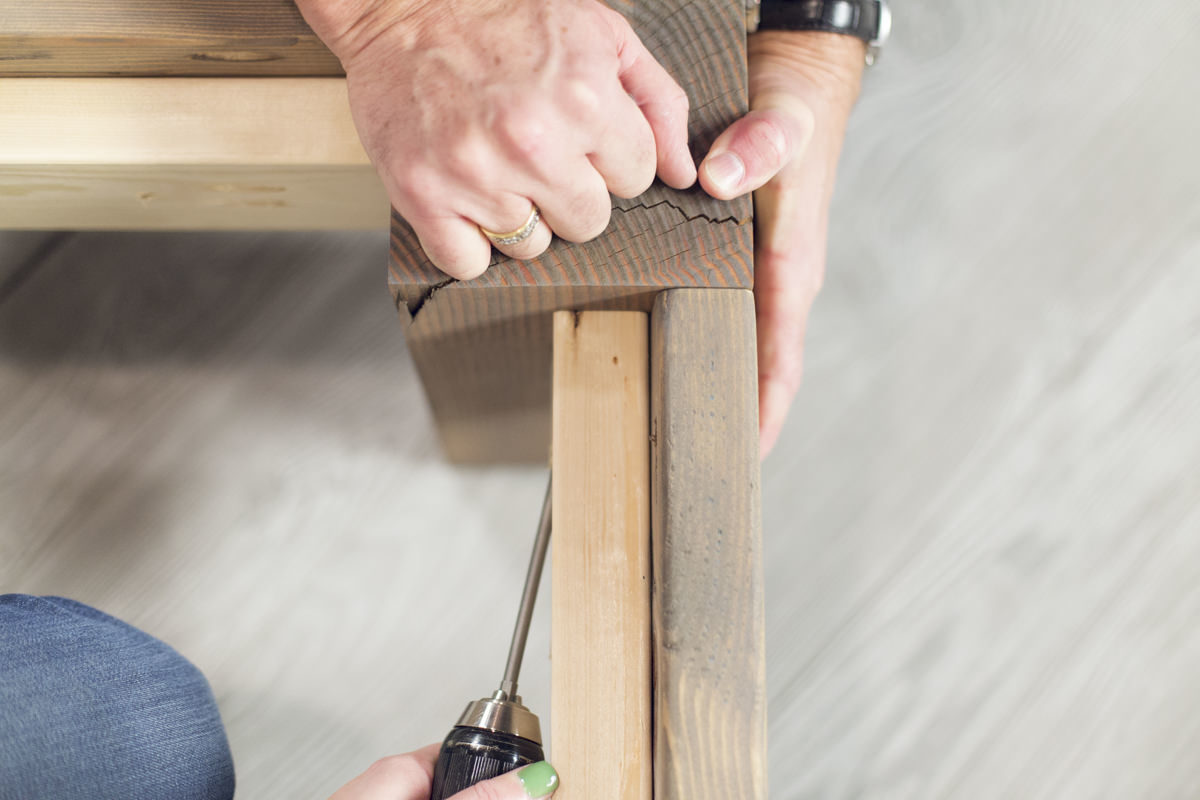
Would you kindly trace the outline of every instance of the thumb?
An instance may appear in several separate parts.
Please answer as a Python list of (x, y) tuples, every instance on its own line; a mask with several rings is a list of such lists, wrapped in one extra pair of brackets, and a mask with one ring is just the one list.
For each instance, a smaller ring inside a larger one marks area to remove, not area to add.
[(757, 107), (725, 130), (716, 140), (699, 168), (701, 186), (714, 198), (727, 200), (758, 189), (803, 153), (812, 135), (814, 124), (812, 113), (805, 105), (797, 102), (784, 102), (782, 97), (778, 103), (756, 103)]
[(450, 800), (531, 800), (531, 798), (548, 798), (558, 787), (559, 781), (557, 773), (548, 761), (540, 761), (526, 766), (522, 768), (473, 785), (451, 797)]

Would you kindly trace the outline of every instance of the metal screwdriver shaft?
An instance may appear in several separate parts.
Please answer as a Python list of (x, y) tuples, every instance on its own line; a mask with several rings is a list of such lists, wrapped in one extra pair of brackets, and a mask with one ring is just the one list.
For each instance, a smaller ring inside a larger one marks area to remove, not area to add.
[(538, 529), (522, 595), (519, 610), (503, 678), (500, 685), (500, 691), (508, 698), (517, 698), (517, 684), (534, 607), (550, 538), (552, 512), (551, 508), (552, 482), (547, 488), (542, 508)]
[(491, 696), (469, 703), (453, 729), (444, 740), (434, 770), (430, 800), (445, 800), (475, 783), (544, 759), (539, 719), (521, 701), (517, 693), (517, 683), (551, 532), (551, 489), (548, 485), (526, 578), (504, 675), (500, 687)]

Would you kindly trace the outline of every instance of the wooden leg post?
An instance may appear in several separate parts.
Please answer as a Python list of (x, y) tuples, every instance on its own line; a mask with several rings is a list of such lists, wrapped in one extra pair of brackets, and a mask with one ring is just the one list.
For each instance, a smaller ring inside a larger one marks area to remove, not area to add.
[(654, 576), (655, 800), (766, 800), (766, 720), (764, 626), (754, 304), (748, 290), (682, 290), (660, 293), (652, 314), (653, 568)]
[(651, 800), (650, 486), (648, 352), (647, 314), (636, 312), (561, 312), (554, 315), (552, 623), (552, 701), (550, 755), (563, 780), (558, 800)]
[[(680, 289), (661, 293), (655, 302), (647, 336), (646, 315), (634, 312), (559, 312), (554, 316), (553, 427), (554, 508), (551, 756), (562, 774), (564, 800), (620, 797), (635, 800), (766, 800), (766, 716), (754, 306), (749, 291)], [(653, 701), (653, 787), (651, 791), (651, 697)]]

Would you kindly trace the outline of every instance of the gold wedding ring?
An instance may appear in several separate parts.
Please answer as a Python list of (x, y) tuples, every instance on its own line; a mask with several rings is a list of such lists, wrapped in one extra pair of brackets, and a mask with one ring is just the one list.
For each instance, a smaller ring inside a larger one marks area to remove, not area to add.
[(496, 245), (512, 245), (523, 241), (531, 236), (536, 229), (540, 218), (540, 213), (537, 207), (533, 206), (525, 223), (519, 228), (513, 231), (505, 233), (494, 232), (480, 226), (480, 231)]

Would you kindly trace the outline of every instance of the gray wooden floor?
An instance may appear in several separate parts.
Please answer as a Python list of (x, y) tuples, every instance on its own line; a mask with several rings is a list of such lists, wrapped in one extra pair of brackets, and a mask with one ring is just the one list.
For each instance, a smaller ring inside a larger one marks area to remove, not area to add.
[[(810, 327), (806, 383), (777, 451), (764, 467), (773, 798), (1200, 798), (1200, 137), (1193, 36), (1200, 30), (1200, 6), (1188, 0), (1006, 3), (898, 3), (896, 40), (869, 78), (849, 136), (833, 224), (829, 278)], [(128, 619), (177, 646), (209, 674), (229, 728), (243, 798), (321, 797), (381, 755), (440, 739), (464, 703), (497, 681), (545, 475), (534, 469), (459, 470), (444, 465), (385, 290), (383, 235), (184, 235), (0, 233), (0, 590), (71, 595)], [(548, 715), (547, 606), (541, 606), (531, 640), (525, 696)]]

